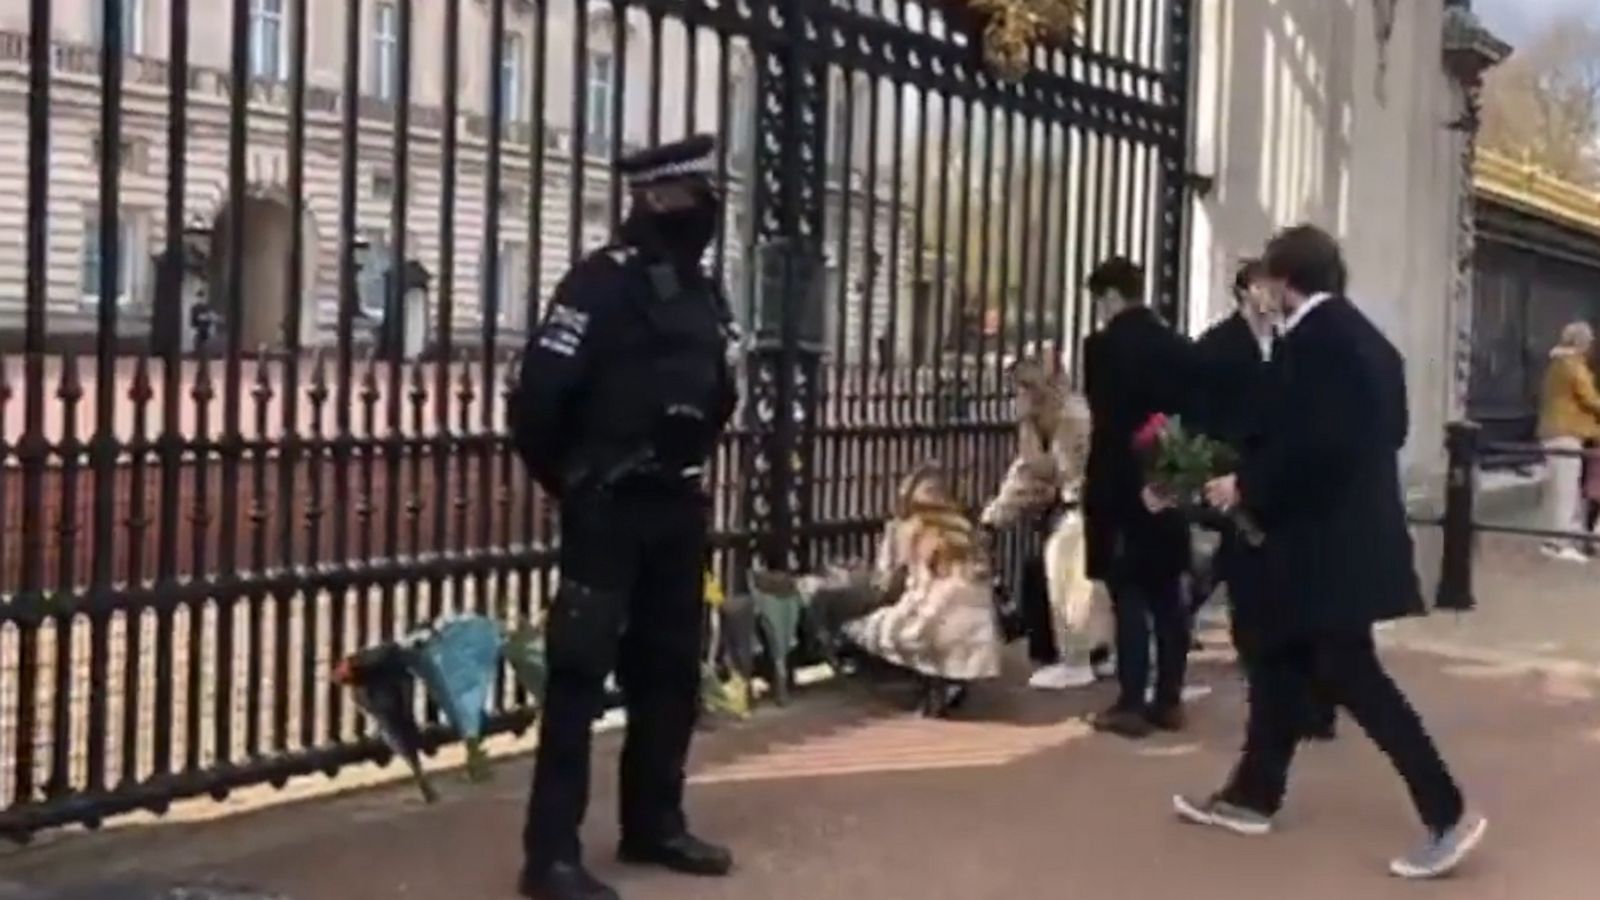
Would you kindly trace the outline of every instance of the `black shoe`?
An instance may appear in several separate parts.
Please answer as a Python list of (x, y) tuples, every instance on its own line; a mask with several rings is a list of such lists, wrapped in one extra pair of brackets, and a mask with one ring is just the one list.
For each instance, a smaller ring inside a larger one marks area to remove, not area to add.
[(1184, 708), (1180, 703), (1169, 706), (1153, 708), (1147, 713), (1147, 721), (1157, 730), (1174, 733), (1184, 731), (1187, 726), (1187, 716)]
[(928, 679), (924, 685), (920, 707), (920, 711), (925, 717), (939, 719), (947, 718), (965, 704), (968, 694), (966, 685), (942, 679)]
[(1117, 706), (1092, 717), (1091, 724), (1096, 731), (1115, 735), (1130, 739), (1140, 739), (1150, 736), (1153, 726), (1144, 710)]
[(731, 870), (733, 863), (732, 854), (726, 849), (701, 840), (686, 832), (672, 838), (649, 843), (624, 840), (619, 849), (619, 859), (628, 864), (657, 866), (682, 874), (712, 877), (726, 876)]
[(621, 900), (617, 892), (594, 877), (581, 864), (557, 863), (541, 870), (525, 869), (519, 883), (519, 894), (531, 900)]

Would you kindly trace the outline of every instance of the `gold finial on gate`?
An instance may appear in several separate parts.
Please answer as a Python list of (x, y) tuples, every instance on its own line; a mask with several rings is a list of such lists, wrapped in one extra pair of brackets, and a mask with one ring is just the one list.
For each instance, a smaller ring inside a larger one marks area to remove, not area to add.
[(965, 0), (967, 7), (985, 19), (982, 34), (984, 59), (1001, 78), (1018, 81), (1029, 69), (1032, 48), (1045, 41), (1063, 41), (1070, 37), (1077, 21), (1087, 8), (1087, 0)]

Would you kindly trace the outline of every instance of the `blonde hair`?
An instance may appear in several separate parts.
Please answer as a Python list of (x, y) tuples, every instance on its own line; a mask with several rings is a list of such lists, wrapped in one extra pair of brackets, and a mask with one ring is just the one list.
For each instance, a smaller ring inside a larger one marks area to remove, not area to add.
[(911, 519), (912, 536), (910, 542), (913, 555), (936, 576), (944, 576), (956, 568), (982, 568), (981, 544), (976, 530), (963, 512), (955, 507), (943, 508), (922, 507), (915, 511)]
[(1032, 455), (1042, 451), (1061, 427), (1066, 415), (1068, 388), (1064, 378), (1041, 360), (1029, 358), (1018, 361), (1012, 369), (1012, 378), (1016, 392), (1019, 438), (1025, 455)]
[(909, 519), (918, 507), (929, 503), (941, 504), (950, 502), (948, 489), (944, 482), (942, 467), (937, 461), (929, 460), (918, 465), (902, 480), (896, 493), (892, 511), (893, 516), (898, 519)]
[(936, 461), (927, 461), (915, 468), (902, 482), (896, 496), (894, 515), (901, 525), (908, 555), (927, 567), (937, 576), (945, 575), (957, 566), (980, 567), (983, 557), (981, 540), (969, 517), (952, 495), (944, 478), (943, 467)]

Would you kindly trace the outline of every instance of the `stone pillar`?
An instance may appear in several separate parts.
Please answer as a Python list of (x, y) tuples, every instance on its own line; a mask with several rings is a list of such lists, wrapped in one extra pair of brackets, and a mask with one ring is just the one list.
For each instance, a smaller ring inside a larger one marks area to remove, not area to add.
[(1461, 115), (1449, 126), (1462, 135), (1457, 184), (1456, 258), (1449, 302), (1452, 346), (1451, 387), (1447, 414), (1453, 422), (1465, 418), (1472, 370), (1476, 220), (1474, 182), (1477, 142), (1480, 126), (1480, 96), (1484, 73), (1509, 55), (1511, 48), (1488, 31), (1473, 13), (1469, 0), (1447, 0), (1444, 24), (1443, 62), (1460, 93)]

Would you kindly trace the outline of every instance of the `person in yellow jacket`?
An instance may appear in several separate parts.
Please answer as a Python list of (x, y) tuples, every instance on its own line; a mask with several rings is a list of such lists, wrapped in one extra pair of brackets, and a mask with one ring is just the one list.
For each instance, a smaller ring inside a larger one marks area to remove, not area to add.
[[(1556, 347), (1552, 349), (1542, 387), (1539, 421), (1539, 436), (1549, 455), (1547, 465), (1548, 478), (1544, 494), (1546, 527), (1553, 531), (1577, 532), (1582, 530), (1582, 452), (1585, 442), (1600, 440), (1600, 395), (1588, 357), (1594, 343), (1594, 331), (1587, 322), (1577, 321), (1566, 326)], [(1544, 552), (1553, 558), (1580, 563), (1588, 561), (1579, 541), (1551, 541), (1545, 543)]]

